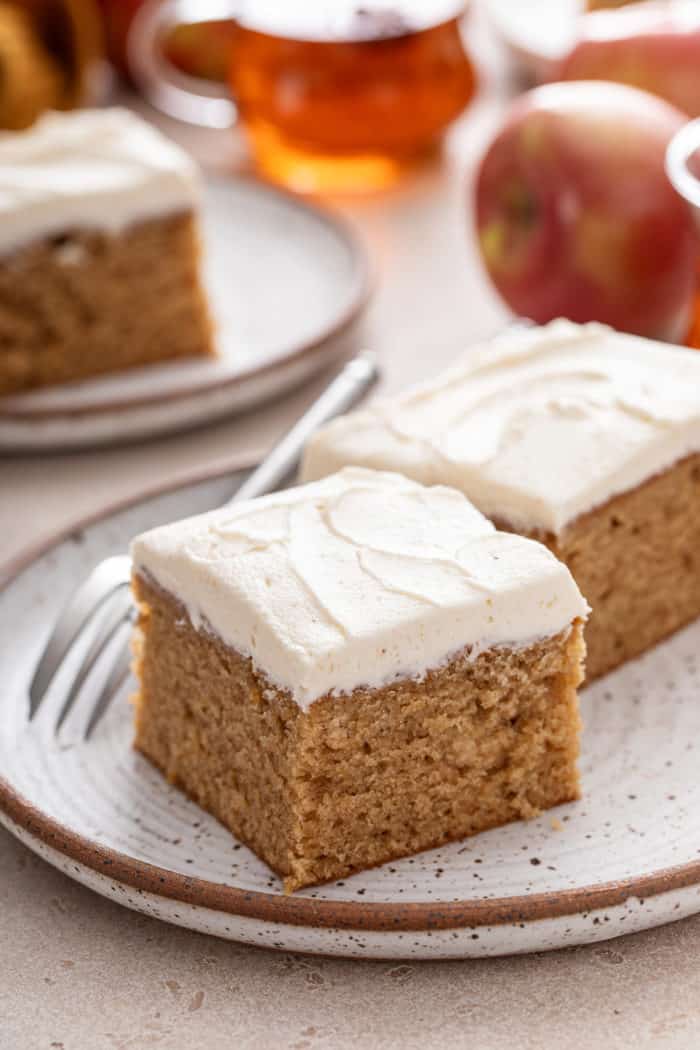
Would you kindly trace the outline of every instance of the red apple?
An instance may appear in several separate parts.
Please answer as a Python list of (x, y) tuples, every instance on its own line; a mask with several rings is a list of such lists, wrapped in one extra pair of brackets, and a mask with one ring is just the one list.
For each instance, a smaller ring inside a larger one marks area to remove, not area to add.
[(483, 261), (500, 294), (516, 313), (542, 323), (562, 315), (578, 322), (596, 320), (630, 332), (658, 338), (679, 339), (685, 334), (690, 316), (699, 246), (689, 205), (674, 191), (665, 173), (665, 152), (672, 135), (686, 122), (683, 114), (648, 93), (616, 84), (583, 82), (546, 85), (519, 97), (481, 163), (475, 190), (476, 227)]
[(692, 116), (700, 116), (700, 4), (695, 0), (681, 0), (672, 4), (646, 1), (615, 11), (603, 11), (583, 17), (578, 42), (554, 71), (553, 80), (605, 80), (623, 83), (652, 92)]

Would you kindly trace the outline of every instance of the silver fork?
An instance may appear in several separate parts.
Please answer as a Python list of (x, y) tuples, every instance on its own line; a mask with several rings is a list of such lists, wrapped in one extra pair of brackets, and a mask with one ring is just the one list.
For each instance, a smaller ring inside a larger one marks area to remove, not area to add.
[[(130, 591), (131, 560), (127, 554), (108, 558), (99, 563), (73, 596), (59, 617), (39, 661), (29, 688), (29, 720), (33, 719), (70, 651), (87, 636), (97, 620), (97, 627), (69, 681), (54, 728), (57, 733), (76, 701), (95, 666), (111, 650), (108, 676), (96, 699), (84, 732), (84, 739), (88, 738), (129, 673), (128, 633), (136, 614)], [(374, 355), (362, 353), (349, 361), (316, 401), (237, 490), (227, 505), (271, 492), (287, 479), (297, 465), (306, 442), (320, 426), (354, 406), (368, 391), (379, 377), (379, 371)]]

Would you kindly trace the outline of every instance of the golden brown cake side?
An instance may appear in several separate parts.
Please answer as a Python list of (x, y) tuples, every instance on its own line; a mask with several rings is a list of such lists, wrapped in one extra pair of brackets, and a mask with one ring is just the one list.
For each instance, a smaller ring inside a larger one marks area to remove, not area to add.
[(700, 616), (700, 454), (694, 454), (634, 489), (611, 499), (606, 504), (574, 520), (559, 537), (535, 535), (566, 563), (593, 611), (585, 627), (587, 653), (586, 677), (589, 682), (636, 657)]
[(0, 260), (0, 395), (46, 385), (66, 382), (176, 358), (213, 354), (211, 322), (199, 276), (200, 247), (194, 213), (183, 213), (136, 224), (119, 234), (83, 230), (71, 231), (36, 242)]
[(287, 890), (332, 879), (515, 820), (578, 797), (577, 755), (580, 729), (576, 690), (582, 676), (583, 645), (581, 625), (520, 650), (492, 649), (471, 658), (467, 652), (419, 681), (406, 680), (375, 690), (356, 689), (350, 696), (320, 698), (305, 713), (286, 693), (273, 687), (241, 656), (208, 632), (194, 630), (178, 601), (139, 576), (134, 584), (141, 607), (141, 630), (137, 668), (142, 684), (136, 702), (136, 747), (284, 877)]

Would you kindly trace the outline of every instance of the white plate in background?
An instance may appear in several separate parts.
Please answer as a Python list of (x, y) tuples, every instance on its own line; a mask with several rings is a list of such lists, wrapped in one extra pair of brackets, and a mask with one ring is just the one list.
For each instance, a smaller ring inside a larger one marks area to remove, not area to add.
[(0, 398), (0, 451), (75, 448), (118, 443), (184, 429), (243, 411), (282, 394), (357, 347), (359, 324), (370, 292), (369, 264), (363, 245), (345, 221), (251, 178), (208, 179), (203, 210), (205, 279), (217, 328), (218, 358), (171, 362)]

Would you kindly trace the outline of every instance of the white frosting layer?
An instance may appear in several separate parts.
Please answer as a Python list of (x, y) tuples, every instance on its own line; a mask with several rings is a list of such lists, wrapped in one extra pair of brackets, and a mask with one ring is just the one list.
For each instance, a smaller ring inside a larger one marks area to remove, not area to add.
[(156, 529), (136, 539), (131, 549), (136, 572), (147, 574), (184, 605), (195, 628), (208, 627), (227, 644), (248, 657), (276, 685), (289, 691), (302, 708), (328, 693), (347, 693), (360, 686), (379, 687), (397, 678), (420, 677), (466, 647), (521, 646), (562, 631), (589, 611), (568, 570), (542, 544), (497, 530), (460, 494), (444, 487), (426, 488), (397, 475), (349, 468), (325, 480)]
[(197, 200), (197, 167), (187, 154), (150, 125), (126, 109), (116, 108), (47, 114), (26, 132), (0, 134), (0, 252), (7, 252), (35, 240), (75, 229), (95, 229), (118, 232), (132, 223), (195, 207)]
[(304, 481), (320, 478), (348, 464), (401, 472), (426, 484), (447, 484), (465, 493), (485, 515), (524, 531), (542, 530), (557, 533), (580, 515), (633, 488), (700, 448), (700, 353), (624, 335), (597, 324), (580, 326), (559, 320), (545, 327), (514, 330), (494, 341), (475, 347), (459, 363), (429, 382), (331, 423), (313, 438), (305, 454), (301, 475)]

